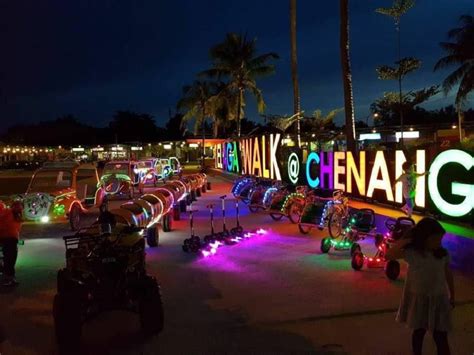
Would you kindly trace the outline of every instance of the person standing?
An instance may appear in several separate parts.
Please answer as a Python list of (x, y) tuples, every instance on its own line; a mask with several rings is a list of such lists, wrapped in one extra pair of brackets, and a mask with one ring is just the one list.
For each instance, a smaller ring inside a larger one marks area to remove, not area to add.
[(411, 218), (413, 212), (415, 196), (416, 196), (416, 184), (417, 178), (429, 174), (427, 172), (420, 174), (416, 173), (413, 165), (409, 162), (405, 162), (402, 166), (403, 173), (396, 179), (395, 183), (401, 182), (402, 184), (403, 197), (405, 200), (405, 204), (400, 208), (407, 216)]
[(435, 219), (424, 217), (415, 227), (409, 231), (408, 235), (396, 242), (386, 253), (386, 259), (391, 260), (403, 258), (408, 262), (408, 271), (400, 304), (396, 318), (398, 322), (404, 323), (413, 330), (412, 335), (412, 349), (414, 355), (421, 355), (424, 337), (427, 331), (431, 332), (435, 341), (438, 355), (450, 355), (450, 349), (447, 336), (452, 327), (451, 314), (455, 304), (455, 292), (452, 272), (449, 265), (450, 257), (446, 249), (441, 246), (441, 242), (446, 230)]
[(6, 287), (16, 286), (18, 283), (15, 278), (15, 269), (18, 253), (18, 241), (19, 241), (22, 219), (23, 206), (20, 201), (15, 201), (10, 208), (6, 208), (2, 203), (0, 206), (0, 244), (3, 250), (3, 261), (4, 265), (2, 285)]

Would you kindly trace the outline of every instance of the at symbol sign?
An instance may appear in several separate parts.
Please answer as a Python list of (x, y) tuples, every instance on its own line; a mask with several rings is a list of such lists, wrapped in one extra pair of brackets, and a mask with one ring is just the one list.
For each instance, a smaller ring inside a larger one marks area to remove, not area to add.
[(294, 184), (296, 184), (298, 180), (300, 167), (298, 155), (294, 152), (289, 156), (288, 161), (288, 176), (290, 181)]

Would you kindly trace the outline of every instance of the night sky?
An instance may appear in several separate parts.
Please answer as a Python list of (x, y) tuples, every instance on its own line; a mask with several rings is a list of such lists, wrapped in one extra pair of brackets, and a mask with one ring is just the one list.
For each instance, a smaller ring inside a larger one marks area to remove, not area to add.
[[(55, 0), (0, 0), (0, 33), (1, 37), (0, 68), (0, 117), (3, 127), (16, 123), (49, 120), (71, 112), (86, 123), (105, 125), (116, 110), (132, 110), (154, 115), (158, 124), (163, 124), (168, 118), (168, 109), (174, 109), (183, 85), (193, 82), (196, 73), (209, 67), (208, 48), (223, 39), (227, 32), (247, 32), (250, 37), (257, 37), (258, 52), (274, 51), (279, 54), (276, 75), (259, 80), (267, 105), (267, 113), (282, 114), (292, 113), (292, 92), (289, 53), (289, 0), (283, 0), (198, 0)], [(307, 114), (318, 108), (326, 110), (343, 106), (339, 48), (339, 1), (298, 0), (298, 53), (302, 106)], [(396, 40), (393, 20), (374, 12), (377, 7), (390, 5), (392, 0), (351, 0), (351, 55), (357, 119), (366, 119), (369, 105), (385, 91), (397, 89), (395, 82), (382, 82), (377, 79), (375, 67), (381, 64), (392, 64), (396, 55)], [(448, 71), (433, 73), (432, 69), (437, 59), (443, 55), (438, 43), (446, 38), (446, 32), (457, 25), (458, 16), (474, 11), (474, 0), (418, 0), (415, 7), (402, 20), (402, 56), (415, 56), (423, 61), (422, 70), (408, 77), (405, 83), (406, 89), (414, 89), (440, 83)], [(430, 108), (451, 104), (453, 99), (439, 94), (426, 106)], [(247, 117), (258, 120), (253, 98), (248, 98)]]

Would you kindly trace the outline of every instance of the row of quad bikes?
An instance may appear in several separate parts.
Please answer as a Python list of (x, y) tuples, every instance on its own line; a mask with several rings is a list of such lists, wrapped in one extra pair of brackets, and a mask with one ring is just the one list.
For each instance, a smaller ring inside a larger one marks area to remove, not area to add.
[[(247, 205), (251, 212), (262, 211), (270, 215), (273, 220), (278, 221), (285, 217), (292, 223), (297, 224), (300, 233), (307, 234), (314, 228), (321, 230), (327, 228), (329, 236), (322, 239), (320, 249), (322, 253), (327, 253), (332, 249), (338, 251), (349, 251), (351, 256), (351, 265), (354, 270), (361, 270), (365, 264), (368, 268), (383, 268), (387, 277), (392, 280), (396, 280), (400, 273), (400, 263), (395, 260), (387, 260), (385, 256), (391, 245), (405, 235), (406, 231), (413, 227), (415, 223), (413, 219), (405, 217), (385, 219), (385, 234), (377, 232), (375, 210), (367, 208), (356, 210), (349, 207), (348, 200), (341, 190), (325, 189), (312, 189), (306, 186), (298, 186), (286, 185), (280, 181), (250, 176), (243, 176), (235, 181), (232, 190), (233, 195)], [(376, 248), (374, 255), (368, 256), (363, 253), (359, 242), (369, 236), (373, 237)]]
[(179, 218), (180, 214), (198, 197), (210, 187), (205, 174), (193, 174), (171, 181), (163, 186), (132, 201), (123, 204), (117, 209), (109, 210), (106, 204), (102, 205), (98, 219), (91, 225), (70, 236), (63, 237), (66, 248), (66, 267), (57, 272), (57, 293), (54, 298), (53, 311), (56, 338), (61, 353), (67, 353), (78, 348), (84, 323), (105, 311), (121, 309), (138, 313), (142, 331), (145, 336), (152, 336), (161, 332), (164, 324), (163, 308), (160, 287), (156, 279), (146, 272), (145, 245), (152, 247), (158, 246), (158, 227), (166, 232), (172, 229), (171, 221)]

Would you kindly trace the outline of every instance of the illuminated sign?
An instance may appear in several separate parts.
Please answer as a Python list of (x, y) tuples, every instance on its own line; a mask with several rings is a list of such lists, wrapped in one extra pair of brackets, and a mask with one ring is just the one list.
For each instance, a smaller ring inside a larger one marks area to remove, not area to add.
[(84, 148), (80, 147), (76, 147), (78, 148), (72, 148), (72, 151), (75, 152), (84, 152)]
[[(333, 152), (313, 151), (302, 153), (300, 150), (283, 145), (280, 134), (256, 137), (215, 145), (216, 167), (238, 173), (286, 181), (293, 184), (306, 184), (312, 188), (339, 189), (354, 197), (368, 198), (381, 202), (400, 205), (404, 203), (402, 181), (394, 183), (403, 172), (402, 166), (407, 161), (412, 162), (415, 185), (414, 205), (425, 209), (429, 203), (443, 214), (455, 217), (462, 217), (470, 213), (474, 207), (474, 180), (473, 175), (474, 159), (471, 154), (460, 150), (447, 150), (440, 154), (433, 160), (427, 151), (419, 149), (408, 155), (401, 150), (391, 151), (361, 151), (356, 153), (337, 151)], [(450, 172), (455, 169), (455, 174)], [(424, 174), (429, 170), (429, 175)]]
[(199, 145), (196, 143), (190, 143), (189, 146), (191, 148), (197, 148)]
[(381, 138), (381, 137), (380, 133), (367, 133), (365, 134), (360, 134), (359, 139), (360, 141), (365, 140), (380, 140)]
[[(404, 131), (403, 134), (403, 139), (408, 139), (419, 138), (419, 131)], [(401, 139), (402, 135), (402, 132), (396, 132), (395, 135), (397, 142)]]
[(165, 144), (164, 143), (163, 148), (167, 150), (173, 149), (172, 148), (171, 144)]
[(132, 146), (131, 149), (133, 151), (140, 151), (144, 149), (141, 147), (136, 146)]
[(474, 167), (474, 157), (469, 153), (459, 150), (448, 150), (439, 154), (432, 163), (429, 170), (428, 185), (430, 196), (437, 208), (444, 214), (454, 217), (460, 217), (470, 213), (474, 206), (474, 181), (471, 181), (471, 184), (467, 184), (456, 182), (451, 182), (451, 194), (462, 197), (462, 200), (458, 203), (450, 203), (442, 196), (439, 190), (439, 180), (440, 170), (445, 166), (450, 163), (462, 166), (467, 172)]

